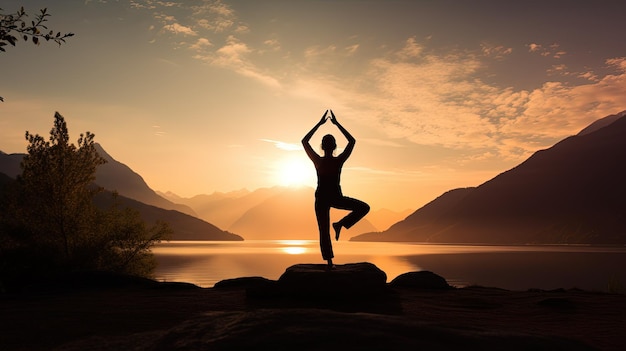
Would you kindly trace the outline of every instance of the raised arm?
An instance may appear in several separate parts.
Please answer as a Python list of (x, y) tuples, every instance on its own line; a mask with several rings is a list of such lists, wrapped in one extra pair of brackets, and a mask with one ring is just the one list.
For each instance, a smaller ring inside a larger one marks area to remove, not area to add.
[(346, 159), (350, 156), (354, 148), (356, 141), (356, 139), (338, 122), (332, 110), (330, 110), (331, 116), (331, 122), (341, 131), (344, 136), (348, 141), (348, 143), (342, 154), (338, 156), (338, 157)]
[(313, 161), (314, 157), (318, 156), (313, 149), (310, 144), (310, 140), (319, 127), (325, 123), (327, 118), (326, 117), (328, 110), (326, 110), (319, 122), (303, 137), (302, 142), (305, 151), (310, 159)]

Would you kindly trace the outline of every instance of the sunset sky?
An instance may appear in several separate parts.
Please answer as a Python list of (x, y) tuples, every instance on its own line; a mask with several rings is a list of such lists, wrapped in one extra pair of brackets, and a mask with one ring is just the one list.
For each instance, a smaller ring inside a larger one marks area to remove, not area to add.
[[(476, 186), (523, 161), (534, 152), (575, 133), (596, 119), (626, 110), (626, 1), (472, 1), (426, 0), (404, 1), (286, 1), (225, 1), (87, 0), (47, 1), (2, 1), (5, 15), (23, 6), (32, 17), (45, 6), (51, 15), (47, 26), (56, 31), (76, 33), (64, 46), (48, 43), (37, 46), (21, 41), (0, 55), (0, 97), (0, 150), (9, 153), (26, 152), (25, 130), (47, 136), (56, 110), (65, 117), (74, 143), (81, 132), (90, 131), (109, 154), (142, 175), (151, 188), (184, 196), (289, 184), (315, 185), (315, 173), (299, 142), (327, 109), (332, 109), (341, 123), (357, 138), (357, 145), (341, 176), (344, 193), (368, 202), (372, 208), (416, 209), (445, 191), (459, 187)], [(311, 141), (316, 150), (324, 133), (340, 134), (328, 122)], [(340, 149), (346, 141), (339, 137)]]

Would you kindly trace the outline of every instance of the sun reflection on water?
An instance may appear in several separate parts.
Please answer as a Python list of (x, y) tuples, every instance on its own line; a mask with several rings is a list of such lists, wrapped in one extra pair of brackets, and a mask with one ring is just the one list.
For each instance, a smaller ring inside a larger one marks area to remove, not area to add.
[[(337, 265), (370, 261), (386, 273), (388, 282), (404, 272), (428, 270), (443, 276), (454, 286), (473, 284), (511, 289), (523, 289), (534, 288), (551, 289), (575, 286), (581, 288), (603, 290), (610, 276), (618, 277), (622, 281), (626, 281), (626, 273), (621, 267), (626, 266), (626, 248), (552, 246), (493, 246), (447, 245), (404, 243), (374, 243), (341, 241), (332, 243)], [(156, 280), (189, 282), (204, 287), (211, 287), (220, 280), (250, 276), (259, 276), (271, 279), (278, 279), (288, 267), (297, 264), (324, 264), (317, 240), (249, 240), (238, 242), (166, 242), (152, 248), (158, 263), (155, 273)]]
[(291, 255), (296, 255), (303, 254), (307, 252), (307, 249), (304, 247), (291, 246), (289, 247), (285, 247), (281, 249), (284, 252)]
[(314, 241), (306, 240), (277, 240), (277, 244), (280, 246), (279, 250), (287, 254), (292, 255), (299, 255), (304, 254), (309, 252), (307, 246), (311, 246)]

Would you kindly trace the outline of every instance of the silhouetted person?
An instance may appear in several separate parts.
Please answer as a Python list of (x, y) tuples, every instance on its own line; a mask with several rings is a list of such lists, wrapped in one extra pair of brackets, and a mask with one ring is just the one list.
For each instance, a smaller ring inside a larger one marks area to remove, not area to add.
[(370, 208), (365, 202), (342, 195), (340, 184), (340, 177), (343, 164), (351, 154), (357, 141), (337, 120), (332, 110), (330, 120), (342, 133), (348, 141), (348, 145), (342, 153), (335, 158), (333, 154), (337, 147), (335, 139), (332, 134), (324, 135), (321, 146), (324, 155), (320, 156), (314, 151), (309, 142), (311, 138), (320, 126), (326, 122), (328, 109), (319, 122), (302, 138), (302, 143), (308, 156), (314, 163), (317, 175), (317, 188), (315, 194), (315, 209), (320, 237), (320, 245), (322, 256), (328, 263), (329, 270), (333, 267), (332, 258), (334, 257), (330, 235), (330, 207), (352, 211), (342, 219), (332, 224), (335, 232), (335, 237), (338, 241), (342, 227), (350, 228), (367, 214)]

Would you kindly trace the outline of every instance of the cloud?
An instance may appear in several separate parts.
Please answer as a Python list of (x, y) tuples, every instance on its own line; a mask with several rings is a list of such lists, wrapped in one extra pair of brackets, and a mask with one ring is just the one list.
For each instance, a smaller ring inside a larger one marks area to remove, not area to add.
[(551, 44), (546, 47), (540, 44), (535, 43), (531, 43), (526, 45), (531, 53), (537, 53), (545, 57), (551, 57), (557, 59), (561, 58), (568, 53), (560, 48), (560, 44), (556, 43)]
[(501, 45), (496, 45), (485, 43), (481, 43), (481, 50), (484, 56), (488, 57), (492, 57), (498, 60), (502, 60), (513, 52), (513, 48), (508, 48)]
[(399, 52), (397, 52), (398, 57), (403, 58), (412, 58), (419, 57), (423, 50), (422, 46), (417, 43), (415, 38), (413, 37), (406, 40), (405, 45)]
[(614, 68), (623, 73), (626, 72), (626, 57), (617, 57), (619, 58), (615, 58), (607, 59), (606, 62), (607, 65)]
[(249, 32), (248, 26), (238, 20), (236, 12), (228, 5), (219, 0), (200, 0), (184, 2), (171, 2), (147, 0), (141, 1), (136, 0), (132, 2), (131, 7), (140, 10), (150, 10), (154, 19), (160, 23), (160, 33), (172, 33), (179, 35), (199, 37), (196, 41), (186, 41), (173, 43), (178, 48), (186, 48), (192, 52), (192, 57), (211, 65), (229, 69), (243, 76), (251, 78), (273, 88), (280, 88), (280, 82), (255, 63), (251, 55), (262, 54), (268, 47), (275, 51), (280, 51), (280, 46), (277, 40), (266, 40), (263, 47), (259, 49), (253, 48), (239, 37)]
[[(480, 79), (486, 67), (483, 55), (511, 52), (503, 47), (495, 46), (488, 50), (483, 46), (478, 50), (435, 52), (409, 38), (399, 50), (370, 61), (366, 72), (358, 84), (347, 85), (345, 81), (328, 79), (323, 81), (333, 86), (322, 88), (340, 101), (348, 101), (349, 107), (365, 118), (364, 122), (375, 127), (391, 138), (404, 139), (417, 144), (463, 150), (468, 160), (518, 160), (539, 149), (546, 148), (563, 138), (576, 133), (594, 120), (626, 109), (626, 57), (608, 59), (605, 64), (614, 71), (601, 77), (593, 72), (570, 72), (565, 64), (554, 65), (551, 71), (561, 77), (580, 77), (585, 79), (576, 83), (569, 81), (549, 81), (532, 90), (519, 90), (488, 83)], [(530, 44), (529, 51), (540, 52), (543, 48), (538, 44)], [(558, 44), (549, 48), (558, 50)]]
[(197, 51), (203, 50), (207, 48), (211, 47), (214, 45), (206, 38), (199, 38), (195, 43), (189, 46), (190, 49)]
[[(375, 128), (390, 139), (401, 139), (416, 144), (463, 150), (468, 160), (505, 159), (520, 158), (576, 132), (596, 119), (626, 109), (626, 57), (619, 57), (606, 60), (604, 69), (611, 72), (601, 74), (587, 68), (580, 72), (570, 70), (565, 61), (567, 53), (558, 43), (546, 44), (535, 42), (526, 45), (528, 54), (546, 58), (550, 80), (530, 90), (521, 90), (488, 82), (484, 77), (494, 59), (503, 66), (513, 59), (514, 48), (496, 43), (482, 43), (472, 49), (433, 49), (428, 38), (421, 42), (414, 37), (408, 37), (395, 48), (390, 43), (376, 49), (373, 56), (363, 56), (373, 52), (362, 43), (328, 42), (307, 46), (299, 52), (286, 47), (273, 35), (264, 38), (256, 33), (256, 44), (246, 35), (250, 29), (230, 6), (219, 1), (195, 1), (191, 6), (187, 1), (176, 6), (153, 2), (155, 16), (169, 31), (189, 36), (196, 34), (197, 40), (183, 43), (195, 58), (260, 82), (282, 93), (323, 101), (360, 117), (362, 123)], [(270, 55), (280, 58), (281, 65), (277, 65)], [(277, 141), (263, 140), (290, 148)]]
[(152, 128), (153, 134), (158, 137), (161, 137), (167, 134), (166, 132), (161, 129), (161, 126), (157, 125), (153, 125)]
[(176, 34), (180, 34), (192, 36), (197, 36), (198, 34), (192, 28), (182, 25), (178, 23), (174, 23), (163, 26), (163, 30), (171, 32)]
[(493, 92), (492, 88), (473, 77), (482, 64), (474, 56), (455, 53), (439, 56), (427, 53), (411, 38), (405, 42), (405, 46), (389, 57), (372, 60), (365, 79), (370, 82), (369, 91), (363, 91), (360, 99), (365, 108), (375, 111), (376, 115), (375, 119), (380, 128), (393, 138), (405, 138), (416, 143), (428, 145), (443, 145), (449, 147), (464, 147), (468, 144), (483, 147), (490, 145), (489, 140), (480, 136), (495, 130), (487, 118), (480, 114), (483, 96)]
[(225, 45), (220, 48), (216, 51), (214, 56), (210, 56), (204, 57), (205, 60), (212, 64), (230, 69), (244, 76), (252, 78), (268, 86), (277, 88), (281, 86), (278, 80), (262, 72), (259, 67), (252, 63), (252, 62), (247, 56), (254, 51), (248, 47), (248, 45), (233, 36), (230, 36)]
[(264, 45), (268, 47), (272, 50), (276, 51), (281, 49), (281, 47), (280, 42), (276, 39), (268, 39), (263, 42)]
[(298, 144), (287, 143), (285, 142), (268, 139), (260, 139), (261, 141), (266, 142), (273, 144), (276, 148), (283, 150), (290, 151), (299, 151), (303, 150), (303, 149), (302, 145)]
[(359, 44), (355, 44), (353, 45), (347, 46), (344, 50), (348, 55), (352, 55), (358, 51), (360, 45)]

